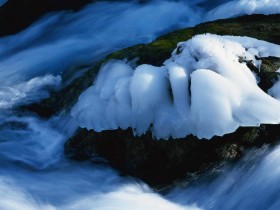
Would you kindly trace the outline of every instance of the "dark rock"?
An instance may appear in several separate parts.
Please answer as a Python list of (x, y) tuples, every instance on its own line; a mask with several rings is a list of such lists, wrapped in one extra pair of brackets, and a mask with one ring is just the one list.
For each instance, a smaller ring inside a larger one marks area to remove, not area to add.
[(276, 57), (264, 57), (266, 58), (261, 58), (262, 62), (260, 68), (259, 75), (258, 73), (259, 78), (261, 78), (259, 85), (265, 92), (272, 87), (279, 78), (280, 74), (279, 72), (275, 72), (279, 69), (280, 69), (280, 58)]
[(270, 57), (266, 57), (262, 58), (261, 57), (262, 63), (260, 67), (261, 72), (268, 73), (272, 72), (272, 73), (278, 70), (279, 68), (280, 70), (280, 58), (271, 56)]
[(174, 180), (186, 178), (187, 174), (194, 173), (202, 173), (207, 170), (224, 161), (229, 161), (236, 160), (244, 155), (247, 149), (254, 147), (260, 147), (264, 144), (275, 142), (279, 135), (277, 131), (280, 127), (279, 125), (262, 125), (261, 127), (249, 128), (239, 128), (236, 132), (220, 137), (214, 137), (210, 140), (200, 140), (193, 136), (189, 136), (182, 139), (154, 140), (149, 132), (141, 137), (135, 137), (131, 129), (125, 130), (104, 131), (99, 133), (92, 131), (88, 131), (85, 129), (79, 129), (74, 137), (68, 140), (65, 145), (65, 155), (69, 158), (80, 160), (89, 160), (98, 156), (105, 158), (111, 166), (117, 169), (125, 175), (131, 175), (139, 178), (154, 186), (166, 185), (172, 183)]
[(242, 58), (239, 59), (239, 62), (242, 63), (246, 63), (247, 67), (253, 72), (257, 75), (260, 80), (258, 84), (259, 87), (265, 92), (266, 92), (274, 85), (276, 81), (278, 81), (280, 74), (279, 72), (275, 72), (279, 69), (280, 69), (280, 58), (271, 56), (267, 57), (259, 58), (256, 59), (261, 60), (261, 64), (259, 68), (254, 65), (252, 60), (245, 60)]

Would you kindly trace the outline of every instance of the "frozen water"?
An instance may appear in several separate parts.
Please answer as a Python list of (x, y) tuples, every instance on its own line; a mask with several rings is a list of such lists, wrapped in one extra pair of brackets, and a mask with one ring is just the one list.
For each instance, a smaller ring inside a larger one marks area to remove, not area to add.
[(178, 54), (174, 51), (171, 58), (165, 62), (162, 67), (155, 67), (151, 65), (140, 65), (133, 70), (130, 66), (122, 61), (112, 61), (102, 66), (94, 84), (81, 95), (78, 102), (72, 109), (72, 116), (76, 118), (80, 126), (97, 131), (108, 130), (120, 128), (125, 129), (129, 127), (133, 128), (136, 134), (140, 135), (150, 130), (156, 138), (179, 138), (191, 134), (201, 138), (209, 139), (216, 135), (220, 136), (234, 131), (241, 126), (258, 126), (262, 123), (280, 123), (280, 117), (280, 102), (267, 94), (259, 88), (255, 77), (245, 63), (240, 63), (239, 59), (252, 60), (257, 66), (258, 62), (254, 57), (273, 56), (280, 56), (280, 46), (247, 37), (220, 36), (208, 34), (206, 35), (199, 35), (186, 42), (177, 44), (183, 51)]

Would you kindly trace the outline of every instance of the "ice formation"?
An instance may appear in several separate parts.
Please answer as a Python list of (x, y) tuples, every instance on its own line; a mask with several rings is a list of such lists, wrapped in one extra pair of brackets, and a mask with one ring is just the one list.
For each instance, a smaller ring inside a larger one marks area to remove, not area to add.
[(251, 38), (245, 37), (222, 36), (207, 34), (205, 35), (197, 35), (188, 41), (179, 43), (177, 49), (173, 51), (171, 58), (165, 61), (162, 67), (157, 67), (150, 65), (141, 65), (133, 69), (123, 61), (113, 60), (103, 65), (92, 86), (82, 93), (77, 104), (72, 108), (71, 115), (77, 119), (80, 126), (97, 131), (117, 129), (133, 128), (136, 135), (140, 135), (150, 130), (156, 138), (168, 139), (169, 137), (178, 138), (192, 134), (200, 138), (209, 139), (216, 135), (221, 136), (227, 133), (233, 132), (240, 126), (257, 126), (263, 123), (280, 123), (280, 102), (264, 92), (258, 87), (256, 78), (245, 63), (240, 62), (240, 57), (244, 60), (252, 60), (257, 67), (260, 63), (255, 57), (270, 56), (280, 57), (280, 46)]

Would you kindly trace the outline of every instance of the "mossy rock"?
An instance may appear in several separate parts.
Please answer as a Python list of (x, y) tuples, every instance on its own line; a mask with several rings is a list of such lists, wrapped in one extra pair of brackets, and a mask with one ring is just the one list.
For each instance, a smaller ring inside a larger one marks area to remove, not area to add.
[(276, 71), (280, 69), (280, 58), (276, 57), (266, 57), (261, 59), (262, 61), (260, 68), (259, 74), (258, 75), (261, 79), (259, 84), (258, 85), (266, 92), (272, 87), (275, 82), (279, 80), (280, 73)]
[(280, 15), (258, 15), (244, 16), (236, 18), (220, 20), (215, 21), (207, 23), (200, 24), (194, 28), (194, 34), (210, 33), (224, 35), (247, 36), (277, 44), (280, 44), (280, 26), (279, 22), (280, 18)]
[(279, 79), (280, 73), (276, 70), (279, 70), (280, 68), (280, 58), (271, 56), (267, 57), (259, 58), (256, 59), (261, 60), (261, 64), (259, 68), (258, 68), (253, 64), (252, 60), (248, 61), (247, 61), (240, 59), (239, 62), (243, 62), (246, 63), (247, 67), (259, 77), (260, 81), (258, 84), (258, 85), (264, 92), (268, 92), (268, 91)]

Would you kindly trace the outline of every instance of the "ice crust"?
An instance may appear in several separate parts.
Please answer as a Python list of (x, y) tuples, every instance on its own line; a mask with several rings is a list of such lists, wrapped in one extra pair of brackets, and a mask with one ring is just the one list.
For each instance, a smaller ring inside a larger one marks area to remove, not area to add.
[(201, 138), (209, 139), (216, 135), (220, 136), (233, 132), (240, 126), (258, 126), (262, 123), (276, 124), (280, 122), (280, 102), (261, 90), (254, 75), (242, 60), (252, 60), (257, 67), (260, 63), (255, 57), (272, 56), (280, 57), (280, 46), (266, 42), (247, 37), (221, 36), (209, 34), (195, 36), (189, 41), (178, 43), (177, 49), (173, 51), (171, 58), (165, 61), (161, 68), (146, 64), (138, 66), (134, 69), (123, 61), (112, 60), (102, 66), (92, 86), (82, 93), (76, 105), (72, 108), (71, 115), (76, 118), (80, 126), (96, 131), (133, 128), (136, 135), (141, 135), (148, 131), (152, 132), (155, 138), (181, 138), (191, 134)]

